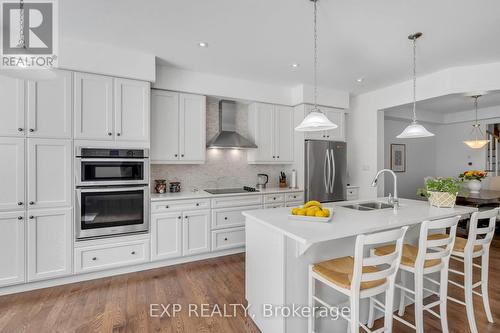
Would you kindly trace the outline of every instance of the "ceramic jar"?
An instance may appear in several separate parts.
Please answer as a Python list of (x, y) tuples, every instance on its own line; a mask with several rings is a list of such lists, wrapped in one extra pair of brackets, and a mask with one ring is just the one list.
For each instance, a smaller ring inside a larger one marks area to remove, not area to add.
[(467, 185), (470, 193), (474, 193), (476, 194), (480, 192), (482, 185), (480, 180), (477, 180), (473, 179), (475, 180), (470, 180)]
[(166, 180), (164, 179), (159, 179), (155, 180), (155, 189), (156, 193), (157, 193), (161, 194), (166, 192), (167, 187)]

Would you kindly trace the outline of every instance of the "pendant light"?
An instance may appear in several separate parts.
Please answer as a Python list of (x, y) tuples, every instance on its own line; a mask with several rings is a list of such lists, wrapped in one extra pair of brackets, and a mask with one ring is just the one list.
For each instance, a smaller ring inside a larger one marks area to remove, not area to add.
[(470, 136), (475, 138), (470, 140), (465, 140), (464, 143), (468, 146), (473, 149), (478, 149), (482, 148), (491, 141), (485, 139), (484, 140), (485, 135), (482, 131), (478, 122), (478, 116), (477, 118), (478, 110), (478, 98), (482, 96), (480, 95), (473, 95), (475, 96), (471, 96), (474, 100), (475, 114), (475, 121), (473, 125), (473, 129)]
[(318, 131), (329, 130), (337, 128), (338, 126), (329, 120), (323, 112), (318, 108), (317, 101), (317, 64), (318, 60), (317, 49), (317, 41), (318, 37), (317, 30), (317, 0), (311, 0), (314, 5), (314, 107), (310, 112), (303, 120), (295, 129), (297, 131)]
[(416, 42), (418, 38), (422, 36), (422, 32), (418, 32), (408, 36), (408, 39), (412, 40), (413, 44), (413, 119), (412, 123), (405, 128), (402, 133), (397, 136), (397, 138), (403, 138), (407, 139), (412, 138), (417, 138), (430, 137), (435, 135), (430, 132), (423, 126), (417, 122), (416, 111), (416, 49)]
[[(10, 68), (0, 69), (0, 74), (15, 78), (29, 80), (46, 80), (56, 78), (56, 73), (49, 68), (45, 67), (29, 68), (23, 62), (18, 62), (16, 68)], [(24, 0), (20, 0), (19, 5), (20, 21), (19, 30), (19, 34), (20, 38), (15, 48), (26, 49), (24, 29)]]

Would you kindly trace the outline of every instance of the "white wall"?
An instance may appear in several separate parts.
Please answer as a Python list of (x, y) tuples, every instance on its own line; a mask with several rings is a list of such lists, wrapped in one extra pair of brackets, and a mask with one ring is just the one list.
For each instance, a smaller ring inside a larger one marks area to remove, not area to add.
[[(157, 66), (156, 73), (156, 81), (153, 85), (153, 88), (187, 92), (249, 101), (253, 101), (294, 106), (306, 102), (312, 101), (311, 97), (312, 95), (310, 86), (305, 85), (293, 86), (276, 85), (223, 76), (214, 74), (197, 72), (180, 69), (168, 66)], [(320, 87), (319, 104), (321, 105), (340, 108), (345, 108), (349, 107), (349, 93), (347, 92), (324, 88)]]
[[(350, 176), (353, 184), (360, 186), (360, 198), (372, 198), (377, 196), (377, 190), (370, 186), (373, 177), (379, 165), (378, 160), (384, 156), (384, 147), (380, 147), (380, 137), (384, 135), (378, 127), (379, 110), (410, 103), (412, 98), (411, 80), (395, 85), (356, 96), (351, 99), (350, 118), (348, 125), (348, 152)], [(472, 91), (495, 90), (500, 90), (500, 63), (459, 67), (451, 68), (427, 75), (418, 78), (417, 101), (455, 93), (463, 93)]]
[[(386, 118), (384, 124), (384, 167), (390, 169), (390, 144), (406, 144), (406, 171), (397, 173), (398, 181), (398, 192), (399, 197), (413, 199), (417, 198), (416, 194), (417, 188), (424, 187), (424, 177), (430, 176), (434, 176), (436, 172), (436, 165), (435, 161), (436, 151), (436, 137), (425, 138), (417, 140), (411, 139), (398, 139), (396, 138), (408, 124), (407, 121), (388, 119)], [(393, 179), (392, 175), (386, 174), (384, 188), (386, 197), (389, 193), (393, 193)], [(425, 127), (432, 132), (436, 132), (436, 128), (433, 124), (424, 123)]]
[(58, 67), (64, 69), (129, 78), (147, 81), (151, 82), (155, 81), (155, 56), (150, 54), (142, 53), (134, 50), (119, 48), (114, 46), (99, 44), (71, 39), (62, 39), (59, 44), (59, 54)]

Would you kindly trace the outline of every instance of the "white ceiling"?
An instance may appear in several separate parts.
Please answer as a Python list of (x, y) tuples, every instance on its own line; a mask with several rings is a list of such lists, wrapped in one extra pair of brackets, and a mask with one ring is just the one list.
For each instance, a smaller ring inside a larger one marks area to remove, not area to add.
[[(156, 55), (160, 63), (197, 71), (207, 72), (270, 83), (289, 85), (312, 82), (312, 3), (308, 0), (125, 0), (60, 0), (62, 37), (115, 45)], [(500, 45), (498, 41), (500, 29), (500, 0), (405, 0), (348, 0), (319, 0), (319, 84), (326, 86), (356, 92), (367, 91), (409, 79), (412, 49), (406, 35), (421, 30), (424, 34), (419, 43), (419, 74), (427, 73), (449, 67), (500, 61)], [(208, 42), (208, 49), (196, 46), (199, 41)], [(300, 62), (300, 68), (294, 69), (289, 65)], [(360, 84), (355, 81), (359, 77), (365, 77), (364, 82)]]
[[(474, 110), (474, 103), (472, 98), (464, 95), (465, 94), (452, 94), (450, 95), (442, 96), (417, 102), (417, 110), (432, 113), (448, 114), (463, 111)], [(485, 108), (497, 106), (499, 107), (499, 116), (500, 114), (500, 91), (490, 91), (478, 99), (478, 108)], [(383, 110), (387, 113), (396, 113), (400, 111), (406, 111), (411, 110), (411, 103)]]

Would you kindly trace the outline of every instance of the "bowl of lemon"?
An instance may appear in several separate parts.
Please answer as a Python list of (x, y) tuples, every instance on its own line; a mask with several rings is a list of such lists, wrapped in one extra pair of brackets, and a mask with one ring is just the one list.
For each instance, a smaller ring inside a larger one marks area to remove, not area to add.
[(299, 207), (293, 207), (291, 210), (291, 214), (289, 215), (289, 219), (301, 221), (322, 222), (330, 222), (332, 219), (332, 213), (331, 209), (323, 207), (321, 203), (317, 201), (310, 201)]

